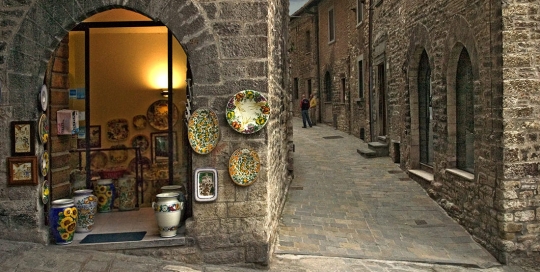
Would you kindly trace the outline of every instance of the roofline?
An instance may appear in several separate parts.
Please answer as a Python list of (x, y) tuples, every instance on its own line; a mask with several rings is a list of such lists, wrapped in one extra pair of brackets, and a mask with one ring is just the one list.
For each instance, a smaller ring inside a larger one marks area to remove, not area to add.
[(321, 0), (309, 0), (309, 1), (305, 3), (302, 7), (292, 14), (291, 17), (294, 17), (299, 16), (305, 13), (311, 13), (307, 10), (310, 8), (314, 6), (317, 6)]

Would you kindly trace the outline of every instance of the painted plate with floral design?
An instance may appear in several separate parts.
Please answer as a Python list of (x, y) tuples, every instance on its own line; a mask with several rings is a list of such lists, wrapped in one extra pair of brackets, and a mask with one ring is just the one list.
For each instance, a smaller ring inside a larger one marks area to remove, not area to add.
[[(144, 157), (144, 156), (140, 158), (140, 162), (139, 163), (142, 170), (146, 171), (150, 169), (151, 165), (152, 164), (150, 159), (148, 157)], [(128, 170), (132, 173), (135, 173), (136, 171), (136, 167), (137, 161), (136, 163), (136, 158), (133, 158), (130, 162), (128, 166)]]
[(141, 134), (134, 136), (131, 141), (132, 145), (132, 147), (136, 148), (138, 147), (141, 153), (146, 151), (149, 147), (150, 143), (148, 136)]
[[(168, 130), (168, 100), (158, 100), (153, 103), (147, 110), (147, 118), (149, 125), (158, 130)], [(177, 107), (173, 104), (174, 111), (172, 116), (173, 122), (173, 127), (178, 120), (179, 112)]]
[(113, 141), (121, 141), (127, 139), (129, 133), (129, 129), (128, 120), (126, 119), (114, 119), (107, 122), (108, 131), (107, 132), (107, 136), (108, 140)]
[(39, 97), (39, 101), (41, 106), (41, 109), (44, 111), (46, 111), (48, 106), (48, 99), (49, 101), (48, 94), (48, 90), (46, 85), (42, 85), (42, 87), (40, 91)]
[(268, 120), (270, 112), (270, 108), (267, 99), (259, 92), (252, 90), (245, 90), (235, 94), (229, 101), (226, 108), (226, 118), (230, 126), (235, 130), (243, 134), (251, 134), (257, 132), (265, 126)]
[(128, 150), (127, 150), (125, 145), (121, 144), (119, 145), (115, 145), (110, 147), (114, 150), (110, 150), (109, 153), (109, 161), (113, 163), (121, 163), (127, 160), (128, 156)]
[(102, 151), (96, 151), (98, 152), (93, 152), (90, 157), (91, 159), (91, 169), (93, 170), (102, 169), (107, 165), (108, 161), (107, 155)]
[(49, 123), (46, 114), (42, 114), (39, 120), (39, 126), (38, 131), (40, 142), (44, 144), (48, 142), (49, 134)]
[(147, 118), (145, 115), (137, 115), (133, 117), (133, 127), (137, 130), (141, 130), (146, 128), (148, 123)]
[(47, 151), (43, 151), (45, 152), (41, 155), (40, 164), (41, 172), (42, 176), (46, 177), (49, 171), (50, 165), (49, 161), (50, 162), (49, 154)]
[(43, 204), (47, 204), (49, 202), (50, 194), (50, 190), (48, 180), (44, 180), (42, 185), (41, 192), (42, 190), (41, 199)]
[(200, 108), (193, 113), (189, 119), (188, 124), (188, 136), (189, 142), (191, 146), (194, 151), (200, 154), (207, 154), (211, 152), (216, 146), (219, 140), (220, 133), (219, 128), (219, 123), (218, 118), (215, 112), (209, 109), (204, 108)]
[(240, 148), (235, 151), (230, 158), (229, 163), (229, 173), (234, 183), (241, 186), (248, 186), (252, 184), (256, 179), (260, 169), (260, 162), (258, 154), (253, 150), (246, 148)]

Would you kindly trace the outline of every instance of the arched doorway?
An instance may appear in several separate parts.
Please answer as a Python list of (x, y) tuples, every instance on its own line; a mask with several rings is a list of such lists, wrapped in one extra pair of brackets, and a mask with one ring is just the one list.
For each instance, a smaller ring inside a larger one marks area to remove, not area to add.
[[(67, 90), (51, 88), (52, 97), (63, 97), (51, 101), (51, 108), (78, 113), (79, 119), (71, 132), (59, 130), (66, 122), (51, 116), (59, 128), (51, 133), (61, 144), (51, 144), (49, 148), (52, 155), (51, 164), (59, 166), (50, 174), (49, 181), (52, 185), (53, 198), (71, 198), (76, 189), (93, 189), (100, 180), (111, 179), (116, 188), (112, 211), (125, 211), (122, 215), (101, 214), (95, 217), (95, 230), (91, 233), (134, 231), (148, 231), (147, 237), (159, 237), (153, 218), (151, 204), (164, 185), (180, 185), (185, 196), (190, 184), (190, 157), (184, 121), (188, 91), (188, 68), (187, 57), (182, 47), (164, 25), (138, 13), (122, 9), (111, 9), (88, 18), (67, 34), (64, 43), (56, 52), (53, 62), (63, 53), (68, 65), (55, 69), (54, 63), (49, 65), (50, 85), (63, 76), (67, 82), (68, 96), (59, 96)], [(61, 160), (66, 160), (65, 149), (69, 150), (69, 164), (62, 166)], [(65, 190), (66, 182), (62, 178), (66, 176), (69, 171), (69, 190)], [(85, 234), (75, 235), (75, 243), (84, 238)], [(125, 186), (126, 178), (129, 186)]]

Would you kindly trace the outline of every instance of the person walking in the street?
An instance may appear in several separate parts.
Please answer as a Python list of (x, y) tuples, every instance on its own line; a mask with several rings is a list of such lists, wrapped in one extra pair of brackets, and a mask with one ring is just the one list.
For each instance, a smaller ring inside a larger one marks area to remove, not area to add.
[(300, 102), (303, 125), (303, 128), (306, 128), (306, 120), (309, 127), (312, 127), (312, 124), (309, 116), (310, 102), (306, 97), (306, 96), (304, 93), (302, 96), (301, 104)]
[(311, 94), (310, 101), (310, 107), (309, 111), (310, 115), (310, 121), (311, 121), (313, 126), (317, 125), (316, 124), (316, 119), (317, 119), (316, 115), (317, 99), (317, 98), (315, 94)]

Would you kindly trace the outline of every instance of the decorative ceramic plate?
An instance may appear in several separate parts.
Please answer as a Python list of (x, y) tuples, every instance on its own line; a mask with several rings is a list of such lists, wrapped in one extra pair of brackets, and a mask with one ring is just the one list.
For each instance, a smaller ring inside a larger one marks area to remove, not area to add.
[(148, 136), (141, 134), (134, 136), (131, 141), (132, 145), (133, 148), (139, 147), (139, 149), (141, 153), (146, 151), (149, 147), (150, 143)]
[(128, 156), (128, 150), (127, 150), (125, 145), (121, 144), (119, 145), (115, 145), (110, 147), (113, 149), (118, 149), (116, 150), (110, 150), (109, 153), (109, 161), (113, 163), (121, 163), (127, 160)]
[(104, 168), (107, 164), (108, 160), (107, 156), (104, 152), (100, 151), (99, 151), (92, 153), (90, 157), (91, 157), (91, 169), (95, 170)]
[(49, 184), (47, 180), (44, 180), (42, 185), (41, 192), (42, 190), (41, 199), (43, 204), (47, 204), (49, 202), (50, 192)]
[(50, 163), (49, 165), (50, 160), (48, 151), (43, 151), (45, 152), (41, 155), (40, 163), (41, 171), (42, 176), (47, 176), (50, 166), (49, 168)]
[[(151, 164), (151, 160), (148, 158), (143, 156), (143, 157), (140, 158), (140, 165), (144, 171), (150, 169)], [(128, 169), (131, 173), (135, 173), (136, 171), (136, 158), (133, 158), (130, 162), (128, 168)]]
[(254, 151), (247, 148), (240, 148), (234, 152), (230, 158), (229, 163), (229, 173), (234, 183), (241, 186), (247, 186), (252, 184), (256, 180), (258, 173), (260, 169), (260, 162), (258, 154)]
[(42, 85), (42, 87), (40, 91), (39, 100), (41, 107), (42, 110), (45, 111), (47, 110), (48, 104), (48, 90), (46, 86), (47, 85)]
[(188, 136), (189, 142), (191, 146), (194, 151), (200, 154), (208, 154), (214, 149), (217, 144), (219, 140), (219, 122), (216, 113), (209, 109), (202, 108), (196, 110), (189, 119), (188, 126)]
[(146, 128), (148, 123), (147, 118), (145, 115), (137, 115), (133, 117), (133, 125), (136, 130), (141, 130)]
[(46, 114), (42, 114), (39, 120), (39, 126), (38, 130), (40, 142), (44, 144), (48, 142), (49, 134), (49, 123)]
[(121, 141), (127, 139), (129, 133), (128, 122), (126, 119), (115, 119), (107, 122), (108, 131), (107, 134), (107, 138), (111, 141)]
[(264, 127), (268, 120), (270, 112), (270, 108), (266, 98), (259, 92), (252, 90), (245, 90), (235, 94), (229, 101), (226, 108), (226, 119), (231, 127), (238, 132), (245, 134), (250, 134), (258, 131)]
[[(168, 100), (158, 100), (153, 103), (147, 110), (147, 119), (150, 125), (154, 128), (158, 130), (168, 130)], [(178, 120), (179, 112), (177, 107), (173, 104), (174, 111), (172, 116), (173, 122), (173, 127)]]
[(200, 168), (195, 171), (195, 199), (202, 202), (209, 201), (217, 200), (218, 186), (217, 182), (218, 178), (218, 174), (216, 169), (210, 168)]

